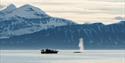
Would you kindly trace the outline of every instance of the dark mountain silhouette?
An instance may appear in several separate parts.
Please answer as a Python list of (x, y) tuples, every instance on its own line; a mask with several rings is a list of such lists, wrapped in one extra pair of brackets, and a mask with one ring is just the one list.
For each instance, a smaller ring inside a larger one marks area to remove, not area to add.
[(44, 30), (41, 30), (41, 31), (30, 34), (27, 34), (19, 36), (14, 36), (10, 38), (6, 39), (0, 39), (0, 48), (3, 49), (34, 49), (48, 48), (63, 49), (77, 49), (78, 47), (79, 39), (82, 37), (84, 40), (85, 45), (85, 49), (125, 49), (125, 21), (121, 21), (121, 22), (113, 24), (107, 25), (102, 24), (102, 23), (87, 24), (79, 25), (81, 24), (74, 25), (70, 25), (57, 27)]

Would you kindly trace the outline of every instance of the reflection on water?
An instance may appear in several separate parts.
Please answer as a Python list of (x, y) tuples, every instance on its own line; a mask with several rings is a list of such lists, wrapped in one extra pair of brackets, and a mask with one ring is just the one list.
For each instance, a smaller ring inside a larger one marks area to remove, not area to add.
[(40, 54), (40, 51), (38, 50), (0, 50), (0, 63), (125, 63), (125, 50), (87, 50), (83, 53), (72, 53), (76, 51), (74, 50), (60, 50), (59, 54)]

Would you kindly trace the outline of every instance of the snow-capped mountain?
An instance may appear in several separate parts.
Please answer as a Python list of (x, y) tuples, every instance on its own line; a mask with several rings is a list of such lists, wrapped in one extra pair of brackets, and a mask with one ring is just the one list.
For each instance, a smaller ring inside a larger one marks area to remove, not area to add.
[(16, 8), (16, 6), (12, 4), (5, 9), (1, 11), (0, 12), (0, 38), (9, 38), (11, 36), (20, 35), (32, 33), (45, 29), (52, 28), (58, 26), (62, 26), (76, 24), (72, 22), (72, 21), (60, 18), (58, 18), (52, 17), (48, 15), (43, 11), (38, 8), (31, 5), (25, 5), (18, 8)]
[(12, 4), (10, 5), (5, 9), (0, 12), (4, 14), (4, 16), (1, 16), (1, 19), (8, 20), (12, 18), (15, 18), (16, 16), (28, 18), (30, 19), (31, 18), (39, 18), (48, 17), (48, 16), (45, 12), (38, 8), (31, 5), (27, 5), (29, 4), (19, 7), (20, 8), (16, 8), (16, 6)]
[(21, 49), (33, 49), (50, 48), (70, 49), (77, 49), (79, 40), (79, 38), (83, 38), (84, 40), (85, 49), (125, 49), (125, 22), (124, 20), (119, 22), (120, 23), (109, 24), (111, 25), (105, 25), (101, 23), (85, 24), (77, 24), (69, 20), (67, 20), (65, 19), (52, 17), (48, 15), (43, 11), (38, 8), (35, 7), (30, 5), (25, 5), (18, 8), (16, 8), (16, 6), (12, 4), (5, 9), (1, 11), (0, 12), (0, 49), (16, 49), (14, 48)]

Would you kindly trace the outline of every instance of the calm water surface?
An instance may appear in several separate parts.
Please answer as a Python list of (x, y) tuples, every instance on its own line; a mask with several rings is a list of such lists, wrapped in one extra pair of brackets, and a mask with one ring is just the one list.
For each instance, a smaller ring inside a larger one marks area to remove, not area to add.
[(0, 63), (125, 63), (125, 50), (87, 50), (83, 53), (72, 53), (76, 51), (77, 50), (60, 50), (59, 54), (40, 54), (40, 51), (38, 50), (0, 50)]

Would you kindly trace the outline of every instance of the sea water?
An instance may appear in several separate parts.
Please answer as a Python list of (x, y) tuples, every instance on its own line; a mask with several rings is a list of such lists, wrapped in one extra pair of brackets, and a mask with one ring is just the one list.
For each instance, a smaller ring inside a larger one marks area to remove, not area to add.
[(0, 63), (125, 63), (125, 50), (85, 50), (84, 53), (75, 53), (73, 52), (77, 52), (77, 50), (59, 50), (59, 53), (57, 54), (40, 54), (40, 50), (0, 50)]

